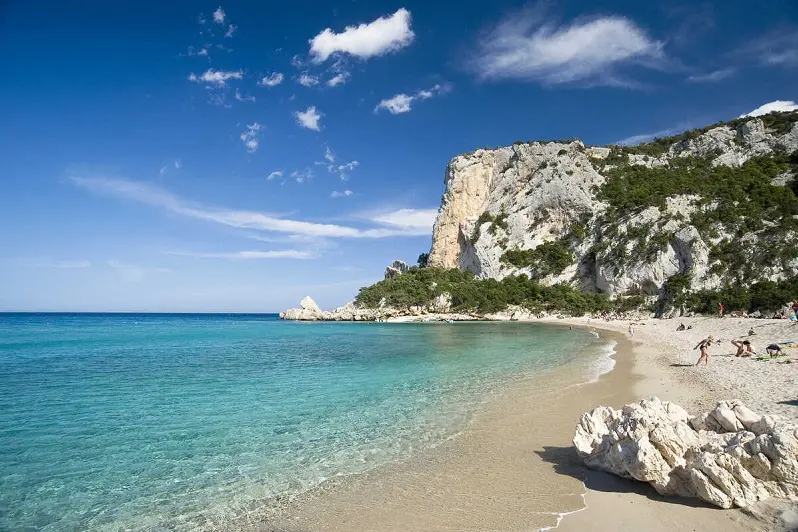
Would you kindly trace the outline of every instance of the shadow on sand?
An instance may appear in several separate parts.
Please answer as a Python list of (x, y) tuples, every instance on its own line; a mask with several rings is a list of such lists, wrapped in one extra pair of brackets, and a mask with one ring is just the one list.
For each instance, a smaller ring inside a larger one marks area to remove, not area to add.
[(588, 489), (600, 492), (627, 493), (635, 493), (656, 501), (671, 504), (693, 507), (718, 509), (717, 508), (698, 499), (678, 497), (665, 497), (660, 495), (649, 485), (645, 483), (621, 478), (611, 474), (592, 470), (583, 465), (573, 447), (544, 447), (543, 451), (535, 451), (543, 460), (554, 465), (554, 469), (557, 473), (570, 476), (583, 482)]
[(776, 402), (779, 404), (793, 406), (798, 406), (798, 399), (794, 399), (792, 400), (788, 400)]

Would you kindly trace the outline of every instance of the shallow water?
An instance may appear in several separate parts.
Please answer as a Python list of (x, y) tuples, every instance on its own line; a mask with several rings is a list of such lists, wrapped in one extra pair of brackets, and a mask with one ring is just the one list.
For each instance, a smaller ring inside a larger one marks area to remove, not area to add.
[(577, 359), (596, 365), (607, 344), (585, 332), (543, 325), (512, 323), (405, 324), (280, 322), (272, 315), (0, 314), (0, 530), (193, 530), (273, 504), (276, 499), (305, 491), (332, 477), (361, 472), (440, 443), (463, 428), (487, 393), (514, 377), (539, 374)]

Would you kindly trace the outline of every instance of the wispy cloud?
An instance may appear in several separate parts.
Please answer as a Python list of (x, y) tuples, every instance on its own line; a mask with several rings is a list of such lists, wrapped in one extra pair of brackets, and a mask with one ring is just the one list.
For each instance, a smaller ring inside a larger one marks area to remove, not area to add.
[(159, 268), (145, 267), (127, 263), (114, 259), (106, 260), (106, 265), (115, 270), (123, 281), (132, 283), (141, 281), (146, 276), (153, 273), (171, 273), (172, 270), (165, 268)]
[(226, 15), (222, 7), (220, 6), (214, 11), (213, 16), (213, 21), (218, 24), (222, 25), (225, 23)]
[(773, 112), (786, 112), (798, 110), (798, 105), (796, 102), (789, 100), (777, 100), (765, 104), (748, 113), (741, 115), (740, 118), (761, 116)]
[(270, 87), (274, 87), (282, 83), (284, 79), (284, 74), (278, 72), (274, 72), (262, 78), (258, 83), (259, 86)]
[(412, 229), (420, 231), (424, 234), (430, 233), (438, 212), (438, 209), (417, 209), (404, 208), (400, 209), (379, 213), (373, 213), (367, 216), (373, 222), (399, 228)]
[(192, 252), (172, 251), (168, 254), (189, 257), (218, 259), (239, 260), (287, 259), (311, 259), (316, 258), (316, 254), (312, 251), (308, 250), (302, 250), (289, 249), (285, 250), (271, 250), (265, 251), (253, 250), (249, 250), (234, 252)]
[(348, 197), (353, 195), (353, 191), (346, 189), (347, 190), (339, 191), (334, 191), (331, 193), (331, 197), (333, 198)]
[(258, 150), (259, 144), (258, 133), (261, 128), (260, 124), (256, 122), (252, 124), (247, 126), (247, 131), (246, 131), (240, 135), (240, 138), (249, 153), (253, 153)]
[(364, 229), (348, 226), (288, 219), (265, 213), (241, 210), (208, 207), (182, 199), (161, 188), (142, 182), (121, 179), (98, 177), (71, 176), (68, 181), (78, 187), (100, 194), (122, 198), (151, 206), (177, 215), (236, 228), (295, 235), (334, 238), (383, 238), (387, 237), (429, 235), (436, 210), (403, 209), (371, 214), (365, 217), (368, 221), (389, 227)]
[(613, 144), (623, 146), (631, 146), (636, 145), (654, 140), (656, 138), (666, 137), (677, 133), (684, 130), (684, 128), (671, 128), (649, 133), (645, 133), (632, 136), (614, 142)]
[(310, 54), (313, 62), (318, 64), (327, 60), (331, 55), (339, 53), (352, 55), (361, 59), (367, 59), (397, 51), (409, 45), (414, 40), (414, 34), (411, 28), (411, 13), (402, 7), (392, 15), (381, 17), (369, 23), (363, 23), (357, 26), (348, 26), (342, 33), (336, 33), (330, 28), (325, 29), (310, 40)]
[(315, 163), (316, 165), (325, 166), (329, 173), (336, 173), (342, 181), (346, 181), (349, 176), (348, 172), (350, 172), (360, 164), (356, 159), (344, 164), (336, 164), (336, 158), (329, 146), (326, 146), (324, 156), (325, 161), (319, 161)]
[(239, 80), (243, 79), (243, 71), (219, 71), (211, 68), (206, 71), (202, 74), (198, 76), (192, 72), (188, 77), (188, 80), (193, 82), (202, 83), (207, 85), (221, 87), (225, 86), (228, 80), (235, 79)]
[(267, 176), (267, 180), (270, 181), (281, 178), (282, 177), (284, 173), (281, 169), (277, 171), (273, 171)]
[(313, 177), (313, 172), (310, 168), (306, 168), (301, 170), (295, 170), (291, 172), (290, 177), (300, 184), (305, 182)]
[(428, 89), (420, 90), (413, 95), (409, 95), (402, 93), (396, 95), (390, 98), (381, 100), (374, 109), (375, 114), (383, 109), (393, 114), (401, 114), (411, 111), (413, 102), (420, 100), (425, 100), (441, 94), (445, 94), (451, 90), (450, 84), (438, 84)]
[(235, 99), (238, 101), (255, 102), (257, 97), (253, 96), (243, 96), (238, 89), (236, 89), (235, 94)]
[(297, 83), (303, 86), (308, 87), (312, 87), (318, 85), (320, 81), (318, 77), (306, 73), (302, 73), (301, 75), (297, 77)]
[(349, 72), (342, 72), (337, 74), (326, 82), (327, 86), (331, 87), (335, 87), (342, 84), (346, 83), (350, 76)]
[(230, 24), (227, 29), (225, 33), (224, 37), (229, 38), (233, 36), (237, 29), (237, 26), (233, 24)]
[(707, 73), (692, 75), (687, 78), (688, 82), (699, 83), (711, 83), (718, 82), (731, 77), (736, 73), (736, 69), (732, 68), (725, 68), (723, 69), (715, 70)]
[(189, 56), (193, 56), (208, 57), (209, 53), (208, 48), (211, 45), (207, 45), (199, 48), (193, 46), (189, 46), (187, 54)]
[(737, 55), (750, 58), (763, 66), (772, 67), (790, 67), (798, 65), (798, 27), (792, 26), (785, 26), (770, 32), (744, 46), (737, 51)]
[(622, 69), (632, 66), (655, 68), (661, 66), (665, 59), (662, 43), (651, 38), (631, 20), (620, 16), (609, 16), (577, 19), (567, 24), (561, 24), (546, 17), (545, 10), (540, 3), (537, 7), (524, 9), (507, 17), (485, 35), (478, 43), (478, 50), (469, 65), (480, 78), (488, 80), (512, 79), (538, 82), (546, 85), (567, 84), (630, 86), (636, 85), (622, 73)]
[(320, 121), (323, 116), (323, 114), (318, 111), (315, 106), (310, 106), (303, 112), (298, 111), (294, 113), (295, 119), (300, 126), (304, 128), (316, 131), (320, 131)]

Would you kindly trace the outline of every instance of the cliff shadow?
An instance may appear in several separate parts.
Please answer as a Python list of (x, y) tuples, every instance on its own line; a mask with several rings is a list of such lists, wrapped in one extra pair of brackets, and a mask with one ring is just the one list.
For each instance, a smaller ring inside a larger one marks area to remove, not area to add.
[(553, 464), (555, 472), (581, 480), (588, 489), (599, 492), (622, 493), (634, 493), (660, 502), (691, 507), (718, 509), (718, 508), (696, 498), (674, 497), (666, 497), (657, 493), (655, 489), (646, 483), (622, 478), (615, 475), (590, 469), (583, 464), (573, 447), (557, 447), (549, 446), (540, 451), (535, 451), (544, 461)]

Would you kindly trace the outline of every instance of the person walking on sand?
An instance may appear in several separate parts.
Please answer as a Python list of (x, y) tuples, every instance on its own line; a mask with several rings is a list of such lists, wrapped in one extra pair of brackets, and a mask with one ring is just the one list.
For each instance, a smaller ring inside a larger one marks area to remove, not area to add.
[(721, 302), (718, 305), (718, 313), (719, 317), (723, 317), (724, 308)]
[(629, 327), (628, 328), (628, 332), (631, 337), (635, 336), (634, 335), (634, 331), (633, 324), (630, 323)]
[(706, 366), (708, 364), (709, 356), (708, 350), (714, 341), (714, 338), (710, 335), (705, 339), (698, 343), (693, 349), (700, 349), (700, 356), (698, 360), (695, 365), (696, 366), (700, 365), (701, 361), (703, 360)]

